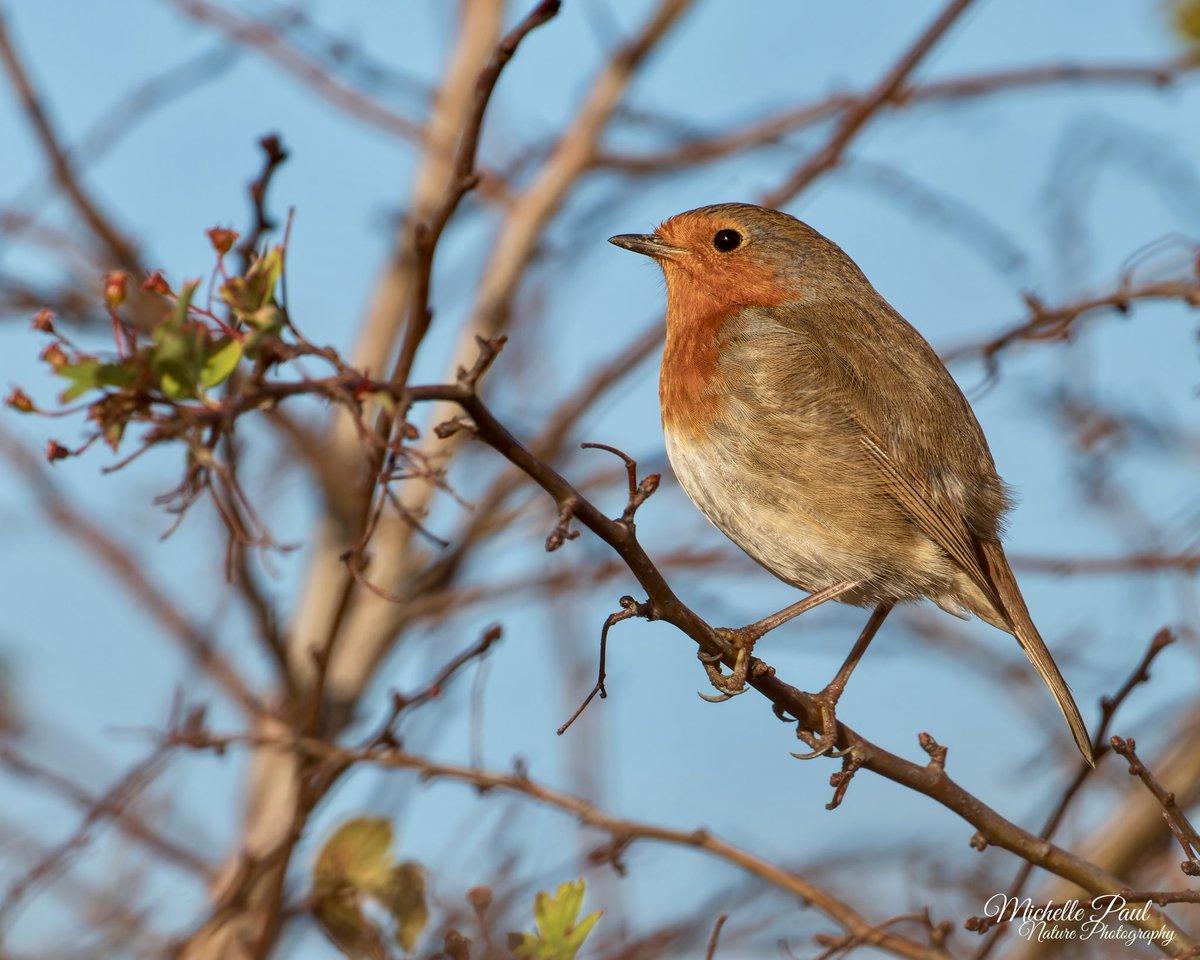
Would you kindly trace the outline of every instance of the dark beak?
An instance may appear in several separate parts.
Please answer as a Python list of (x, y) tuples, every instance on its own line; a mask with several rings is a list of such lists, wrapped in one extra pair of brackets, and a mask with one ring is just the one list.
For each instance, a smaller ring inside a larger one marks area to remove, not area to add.
[(627, 250), (654, 258), (668, 258), (683, 252), (681, 249), (668, 245), (658, 234), (626, 234), (610, 237), (609, 242)]

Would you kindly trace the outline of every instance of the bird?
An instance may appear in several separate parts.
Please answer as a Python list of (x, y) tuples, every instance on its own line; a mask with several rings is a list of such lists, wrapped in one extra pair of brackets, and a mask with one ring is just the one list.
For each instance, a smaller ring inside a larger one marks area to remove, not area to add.
[(1001, 544), (1002, 523), (1011, 501), (970, 404), (930, 344), (879, 293), (852, 259), (835, 243), (788, 213), (746, 203), (721, 203), (687, 211), (666, 219), (653, 233), (613, 235), (609, 242), (657, 261), (666, 279), (666, 333), (659, 384), (664, 440), (672, 468), (688, 497), (717, 528), (767, 571), (810, 595), (765, 619), (724, 633), (738, 650), (731, 674), (707, 667), (722, 700), (745, 689), (754, 644), (764, 633), (830, 599), (873, 610), (839, 673), (816, 696), (820, 710), (815, 730), (799, 734), (814, 750), (799, 757), (838, 756), (836, 705), (851, 673), (893, 607), (925, 598), (958, 617), (975, 616), (1013, 636), (1054, 697), (1086, 762), (1095, 764), (1093, 743), (1072, 694), (1031, 616)]

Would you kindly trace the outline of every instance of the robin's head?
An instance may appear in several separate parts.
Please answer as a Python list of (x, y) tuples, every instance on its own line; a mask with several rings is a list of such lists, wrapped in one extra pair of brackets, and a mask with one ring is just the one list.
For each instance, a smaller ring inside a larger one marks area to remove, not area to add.
[(611, 236), (610, 243), (654, 258), (664, 270), (670, 298), (697, 297), (730, 306), (770, 306), (792, 301), (820, 300), (836, 293), (847, 293), (868, 282), (843, 251), (808, 225), (787, 214), (751, 204), (733, 203), (701, 207), (669, 218), (652, 234)]

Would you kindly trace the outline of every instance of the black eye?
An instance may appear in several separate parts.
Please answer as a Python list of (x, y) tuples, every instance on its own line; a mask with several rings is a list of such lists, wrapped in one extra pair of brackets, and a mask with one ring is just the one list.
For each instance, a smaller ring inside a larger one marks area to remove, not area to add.
[(721, 252), (729, 252), (734, 250), (741, 244), (743, 239), (741, 234), (735, 230), (729, 229), (722, 229), (716, 233), (713, 239), (713, 244), (716, 249)]

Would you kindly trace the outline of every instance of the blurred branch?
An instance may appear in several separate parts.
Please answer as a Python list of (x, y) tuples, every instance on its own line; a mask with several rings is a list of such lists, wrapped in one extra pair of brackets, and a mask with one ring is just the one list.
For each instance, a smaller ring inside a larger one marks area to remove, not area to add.
[(145, 817), (131, 813), (127, 808), (128, 804), (117, 805), (97, 796), (63, 774), (20, 753), (10, 743), (0, 742), (0, 761), (12, 774), (44, 787), (86, 812), (89, 818), (95, 818), (98, 813), (110, 817), (120, 831), (166, 861), (199, 875), (206, 882), (214, 877), (212, 866), (200, 856), (177, 842), (169, 835), (155, 830)]
[[(1113, 695), (1102, 698), (1100, 720), (1093, 738), (1093, 753), (1098, 763), (1111, 748), (1108, 741), (1112, 721), (1120, 708), (1137, 687), (1150, 681), (1149, 668), (1158, 655), (1175, 640), (1174, 634), (1164, 628), (1155, 634), (1142, 657), (1128, 677)], [(1048, 818), (1039, 835), (1047, 841), (1054, 836), (1075, 798), (1096, 771), (1097, 766), (1081, 763), (1074, 778), (1064, 791), (1058, 803)], [(1020, 896), (1033, 871), (1033, 864), (1026, 862), (1021, 867), (1009, 888), (1006, 897), (1015, 899)], [(994, 950), (1003, 934), (1003, 929), (997, 929), (973, 956), (973, 960), (985, 960)], [(975, 918), (974, 926), (969, 920), (967, 928), (982, 934), (1003, 914), (999, 914), (994, 918)]]
[[(364, 763), (387, 769), (406, 769), (416, 771), (424, 781), (449, 780), (469, 784), (483, 790), (505, 790), (576, 816), (581, 823), (609, 834), (612, 839), (592, 854), (593, 861), (617, 864), (628, 847), (637, 840), (651, 840), (700, 850), (735, 866), (795, 896), (839, 924), (860, 943), (877, 947), (894, 955), (918, 960), (947, 960), (951, 956), (938, 943), (924, 945), (875, 926), (845, 902), (800, 875), (754, 855), (703, 830), (687, 831), (629, 820), (606, 813), (579, 797), (554, 789), (532, 779), (523, 770), (512, 774), (437, 762), (387, 746), (363, 749), (342, 748), (314, 738), (299, 738), (274, 742), (269, 745), (295, 750), (313, 758), (340, 767)], [(203, 750), (223, 750), (239, 744), (259, 748), (265, 744), (258, 738), (239, 735), (226, 736), (194, 731), (169, 731), (164, 744)]]
[(142, 273), (137, 251), (85, 190), (76, 173), (69, 157), (52, 125), (45, 107), (14, 47), (2, 12), (0, 12), (0, 58), (19, 102), (24, 110), (50, 166), (59, 189), (64, 193), (91, 230), (104, 245), (119, 266), (134, 273)]
[(1150, 573), (1176, 571), (1192, 576), (1200, 571), (1200, 553), (1189, 553), (1136, 552), (1124, 556), (1110, 557), (1059, 557), (1016, 554), (1011, 559), (1014, 567), (1032, 572), (1064, 576), (1099, 576), (1129, 573)]
[(46, 883), (65, 868), (70, 857), (89, 843), (97, 824), (107, 819), (117, 820), (123, 816), (125, 810), (145, 789), (161, 771), (169, 746), (163, 745), (156, 748), (149, 757), (137, 764), (89, 807), (83, 820), (71, 836), (45, 853), (30, 870), (10, 884), (0, 905), (0, 931), (5, 927), (24, 898), (39, 885)]
[(781, 208), (817, 178), (838, 164), (850, 143), (864, 126), (897, 94), (920, 63), (971, 4), (972, 0), (952, 0), (942, 12), (895, 63), (876, 86), (843, 114), (825, 145), (775, 189), (765, 195), (763, 202), (767, 207)]
[[(1086, 859), (1115, 874), (1126, 876), (1143, 875), (1149, 870), (1157, 871), (1174, 837), (1164, 826), (1162, 808), (1150, 791), (1128, 790), (1114, 808), (1076, 844)], [(1155, 757), (1153, 765), (1159, 778), (1178, 785), (1177, 802), (1186, 805), (1195, 804), (1200, 796), (1200, 711), (1190, 705), (1178, 722), (1161, 725), (1161, 738), (1166, 747)], [(1039, 941), (1035, 939), (1011, 941), (1004, 953), (1005, 960), (1039, 960), (1058, 956), (1058, 941)], [(1075, 884), (1056, 879), (1038, 889), (1037, 900), (1057, 901), (1079, 895)]]
[[(1141, 64), (1055, 64), (978, 73), (951, 79), (899, 86), (882, 106), (893, 110), (923, 105), (948, 103), (973, 98), (1067, 84), (1126, 84), (1165, 87), (1200, 69), (1200, 54), (1191, 52), (1162, 62)], [(596, 157), (595, 166), (631, 174), (655, 174), (715, 160), (761, 146), (777, 143), (787, 134), (844, 113), (863, 103), (870, 94), (837, 94), (722, 134), (688, 140), (657, 153), (629, 154), (606, 152)]]
[(235, 43), (253, 48), (335, 106), (350, 115), (393, 136), (421, 143), (426, 141), (426, 131), (418, 124), (347, 84), (285, 38), (280, 25), (260, 21), (206, 0), (166, 0), (178, 11), (189, 18), (213, 27)]
[(23, 480), (43, 510), (72, 544), (89, 553), (107, 573), (116, 578), (125, 588), (179, 645), (187, 656), (198, 665), (236, 702), (250, 715), (263, 713), (262, 707), (237, 668), (218, 652), (214, 640), (189, 620), (175, 604), (152, 583), (140, 563), (107, 533), (74, 508), (58, 489), (45, 468), (12, 436), (0, 429), (0, 449), (9, 464)]
[(1087, 298), (1058, 307), (1050, 307), (1032, 295), (1026, 294), (1025, 299), (1030, 311), (1029, 317), (988, 339), (948, 348), (938, 352), (946, 364), (977, 355), (993, 366), (999, 353), (1020, 342), (1040, 340), (1067, 340), (1080, 321), (1093, 313), (1111, 310), (1127, 315), (1136, 302), (1159, 300), (1180, 301), (1194, 308), (1200, 306), (1200, 277), (1194, 279), (1155, 282), (1133, 285), (1123, 281), (1117, 289), (1109, 293)]

